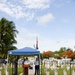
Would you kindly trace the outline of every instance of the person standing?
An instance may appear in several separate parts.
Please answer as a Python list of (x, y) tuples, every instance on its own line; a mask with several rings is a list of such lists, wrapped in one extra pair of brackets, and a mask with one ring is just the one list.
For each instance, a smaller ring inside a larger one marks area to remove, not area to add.
[(39, 67), (40, 69), (39, 64), (40, 64), (38, 59), (37, 57), (35, 63), (34, 61), (35, 67), (35, 75), (39, 75)]
[(30, 65), (30, 63), (27, 57), (26, 58), (24, 64), (24, 75), (28, 75), (28, 69)]
[(25, 58), (23, 58), (22, 61), (23, 73), (23, 75), (24, 75), (24, 69), (25, 71), (24, 66)]

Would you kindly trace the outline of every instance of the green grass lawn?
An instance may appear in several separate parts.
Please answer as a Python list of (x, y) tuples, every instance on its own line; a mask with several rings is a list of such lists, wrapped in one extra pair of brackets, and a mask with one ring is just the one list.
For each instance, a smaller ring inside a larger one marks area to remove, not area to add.
[[(9, 75), (12, 75), (12, 70), (13, 70), (10, 65), (8, 65), (8, 69), (7, 70), (9, 73)], [(18, 75), (21, 73), (22, 73), (23, 69), (21, 65), (19, 68), (18, 66)], [(6, 75), (4, 67), (2, 65), (2, 70), (0, 70), (1, 71), (1, 75)]]
[[(68, 70), (67, 71), (66, 66), (62, 68), (61, 67), (57, 67), (60, 69), (57, 70), (58, 74), (59, 75), (64, 75), (63, 72), (63, 70), (66, 70), (67, 74), (68, 75), (72, 75), (72, 74), (72, 70), (75, 70), (75, 67), (72, 67), (70, 71), (70, 69)], [(41, 69), (41, 75), (46, 75), (44, 70), (44, 66), (41, 67), (42, 71)], [(50, 74), (50, 75), (54, 75), (54, 71), (50, 69), (48, 69), (48, 70)], [(71, 73), (71, 74), (70, 74), (70, 73)]]
[[(63, 70), (65, 70), (67, 71), (67, 75), (70, 75), (70, 70), (66, 70), (66, 67), (66, 66), (62, 68), (60, 66), (59, 69), (56, 71), (58, 71), (58, 75), (63, 75)], [(44, 66), (41, 66), (41, 75), (47, 75), (45, 73)], [(23, 69), (21, 65), (19, 68), (18, 66), (18, 75), (22, 73), (23, 71)], [(9, 75), (12, 75), (12, 69), (9, 64), (8, 69)], [(49, 69), (48, 70), (50, 74), (50, 75), (54, 75), (54, 71)], [(1, 71), (2, 74), (0, 75), (5, 75), (4, 66)], [(72, 66), (71, 71), (74, 69), (75, 69), (75, 67), (73, 67)]]

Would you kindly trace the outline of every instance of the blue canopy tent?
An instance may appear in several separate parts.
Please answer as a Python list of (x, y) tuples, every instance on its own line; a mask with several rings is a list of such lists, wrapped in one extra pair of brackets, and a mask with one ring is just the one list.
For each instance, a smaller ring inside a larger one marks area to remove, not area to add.
[(39, 55), (40, 53), (40, 51), (39, 50), (28, 47), (27, 47), (20, 49), (16, 50), (12, 50), (8, 51), (8, 54), (15, 55)]
[[(35, 57), (37, 55), (39, 58), (39, 62), (40, 60), (40, 51), (36, 49), (29, 47), (25, 47), (25, 48), (14, 50), (9, 50), (8, 53), (10, 55), (21, 55), (30, 56), (34, 55)], [(17, 73), (14, 74), (17, 75)], [(40, 75), (40, 71), (39, 74)]]

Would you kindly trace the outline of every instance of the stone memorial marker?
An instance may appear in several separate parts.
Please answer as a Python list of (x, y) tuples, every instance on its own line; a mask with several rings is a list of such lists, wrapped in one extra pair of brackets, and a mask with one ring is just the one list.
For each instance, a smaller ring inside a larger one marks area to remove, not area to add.
[(67, 74), (66, 70), (63, 70), (63, 74), (66, 75), (67, 75)]
[(58, 75), (58, 74), (57, 70), (54, 70), (54, 75)]
[(48, 70), (47, 72), (46, 70), (46, 75), (50, 75)]
[(75, 70), (72, 70), (72, 75), (75, 75)]
[(1, 75), (1, 71), (0, 70), (0, 75)]

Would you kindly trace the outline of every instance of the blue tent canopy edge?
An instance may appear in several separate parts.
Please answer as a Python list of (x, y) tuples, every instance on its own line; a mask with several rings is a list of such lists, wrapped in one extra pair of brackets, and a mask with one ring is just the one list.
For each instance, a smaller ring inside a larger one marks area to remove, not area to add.
[(9, 49), (8, 54), (13, 55), (39, 55), (40, 53), (40, 51), (36, 49), (29, 47), (25, 47), (25, 48), (14, 50), (10, 50)]

